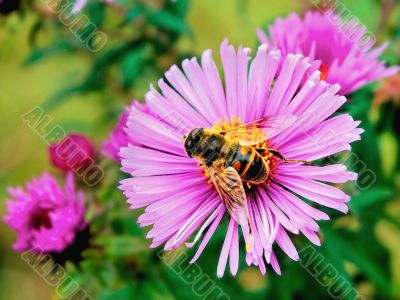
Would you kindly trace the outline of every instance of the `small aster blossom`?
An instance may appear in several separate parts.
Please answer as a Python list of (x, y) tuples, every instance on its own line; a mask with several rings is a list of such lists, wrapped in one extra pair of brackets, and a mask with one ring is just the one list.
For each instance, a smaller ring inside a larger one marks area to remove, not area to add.
[[(101, 150), (102, 154), (112, 159), (117, 162), (120, 162), (119, 152), (122, 147), (127, 147), (129, 142), (134, 142), (129, 140), (129, 136), (126, 134), (125, 129), (128, 118), (130, 108), (129, 105), (121, 115), (120, 114), (119, 120), (114, 130), (111, 132), (108, 140), (103, 141), (102, 149)], [(131, 105), (136, 108), (144, 112), (148, 111), (147, 110), (146, 105), (138, 102), (139, 101), (133, 101)]]
[(241, 47), (237, 50), (225, 40), (220, 47), (224, 78), (220, 76), (210, 49), (203, 52), (200, 65), (196, 58), (184, 60), (181, 69), (175, 65), (166, 72), (165, 78), (158, 81), (159, 92), (153, 87), (146, 95), (147, 113), (132, 107), (128, 119), (126, 132), (134, 142), (121, 150), (122, 170), (133, 177), (121, 180), (121, 187), (132, 209), (147, 208), (138, 221), (141, 226), (153, 226), (146, 237), (153, 239), (151, 247), (157, 247), (165, 243), (164, 250), (171, 250), (183, 244), (193, 247), (200, 242), (192, 263), (198, 259), (225, 216), (230, 220), (218, 263), (217, 276), (223, 276), (228, 260), (233, 276), (238, 272), (239, 255), (240, 225), (246, 242), (246, 263), (258, 266), (262, 274), (266, 274), (267, 263), (280, 275), (281, 271), (275, 254), (279, 246), (293, 261), (300, 258), (288, 234), (304, 234), (313, 244), (320, 245), (320, 240), (317, 234), (320, 229), (316, 221), (329, 219), (328, 215), (302, 199), (308, 199), (311, 203), (347, 213), (350, 196), (331, 184), (342, 184), (357, 178), (357, 174), (347, 171), (345, 165), (316, 166), (284, 161), (265, 152), (263, 156), (270, 169), (269, 178), (264, 184), (254, 185), (246, 189), (249, 224), (244, 224), (228, 214), (225, 205), (204, 169), (196, 159), (188, 157), (184, 150), (183, 137), (193, 128), (212, 128), (217, 130), (256, 120), (263, 117), (286, 116), (291, 119), (291, 125), (264, 139), (269, 148), (278, 150), (287, 160), (303, 160), (311, 163), (344, 150), (350, 150), (350, 143), (359, 140), (362, 129), (357, 128), (360, 123), (347, 114), (333, 115), (346, 101), (345, 97), (337, 94), (340, 87), (320, 80), (320, 71), (314, 71), (305, 82), (304, 77), (311, 67), (309, 60), (300, 54), (282, 55), (279, 50), (269, 50), (267, 45), (260, 46), (254, 58), (250, 58), (250, 49)]
[(72, 170), (76, 171), (80, 169), (88, 166), (94, 160), (95, 156), (95, 149), (91, 141), (85, 136), (81, 134), (73, 133), (69, 134), (59, 142), (51, 144), (48, 149), (49, 153), (50, 159), (54, 166), (62, 170), (67, 171)]
[(360, 41), (366, 32), (366, 29), (360, 26), (352, 30), (350, 35), (348, 28), (337, 25), (339, 17), (332, 14), (324, 14), (314, 11), (308, 11), (302, 20), (295, 12), (291, 14), (285, 19), (279, 19), (272, 25), (268, 29), (268, 36), (261, 30), (256, 31), (261, 42), (281, 50), (283, 54), (295, 53), (299, 53), (314, 59), (322, 74), (322, 78), (331, 84), (339, 84), (341, 87), (340, 94), (348, 94), (358, 89), (367, 84), (384, 78), (393, 75), (399, 71), (399, 67), (385, 67), (385, 62), (377, 60), (389, 44), (385, 43), (377, 48), (370, 49), (367, 51), (358, 45), (358, 41)]
[(54, 177), (45, 172), (40, 178), (33, 178), (32, 181), (27, 183), (25, 192), (21, 187), (13, 188), (9, 188), (9, 193), (12, 199), (6, 201), (7, 214), (4, 218), (5, 223), (17, 232), (17, 240), (13, 247), (14, 250), (20, 252), (36, 249), (39, 253), (46, 252), (60, 253), (74, 242), (76, 234), (85, 228), (87, 224), (84, 218), (85, 209), (84, 204), (84, 196), (81, 191), (75, 192), (73, 172), (69, 172), (67, 176), (65, 188), (63, 189), (58, 185)]

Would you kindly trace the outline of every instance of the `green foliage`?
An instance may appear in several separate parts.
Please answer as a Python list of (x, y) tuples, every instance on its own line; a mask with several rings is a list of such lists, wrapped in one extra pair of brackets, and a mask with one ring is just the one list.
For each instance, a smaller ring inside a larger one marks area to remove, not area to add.
[[(123, 1), (110, 5), (93, 0), (88, 2), (83, 11), (73, 15), (69, 11), (72, 6), (68, 6), (65, 1), (61, 2), (56, 12), (62, 11), (59, 7), (67, 7), (67, 9), (56, 15), (52, 22), (56, 31), (53, 40), (46, 41), (45, 45), (39, 45), (37, 36), (42, 32), (50, 29), (38, 18), (31, 31), (30, 36), (31, 45), (34, 47), (31, 54), (26, 60), (27, 66), (36, 63), (52, 55), (70, 52), (83, 52), (92, 62), (92, 66), (81, 81), (71, 80), (64, 89), (45, 101), (44, 104), (47, 109), (52, 109), (71, 98), (75, 94), (101, 91), (111, 88), (117, 88), (121, 94), (135, 87), (136, 82), (143, 73), (151, 73), (156, 77), (160, 77), (165, 70), (159, 68), (160, 57), (165, 56), (173, 62), (179, 54), (174, 50), (174, 45), (181, 35), (189, 36), (190, 32), (185, 22), (189, 4), (188, 0), (180, 0), (175, 3), (168, 1), (160, 1), (160, 3), (149, 1), (135, 1), (131, 3)], [(97, 49), (95, 39), (90, 38), (97, 33), (105, 34), (106, 42), (104, 47)], [(104, 22), (109, 19), (118, 19), (123, 21), (110, 26)]]

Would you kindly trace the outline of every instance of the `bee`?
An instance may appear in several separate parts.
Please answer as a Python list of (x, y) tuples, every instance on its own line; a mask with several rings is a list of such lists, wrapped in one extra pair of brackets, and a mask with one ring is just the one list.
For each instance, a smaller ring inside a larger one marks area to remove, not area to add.
[(237, 220), (249, 219), (246, 204), (246, 194), (244, 186), (258, 185), (262, 184), (268, 180), (271, 174), (270, 167), (262, 155), (268, 152), (286, 162), (304, 162), (297, 160), (286, 160), (278, 150), (263, 148), (258, 148), (257, 145), (263, 144), (266, 138), (270, 139), (287, 128), (295, 122), (297, 118), (292, 115), (279, 115), (272, 117), (264, 117), (253, 122), (239, 125), (223, 131), (218, 131), (213, 129), (199, 128), (192, 129), (188, 134), (184, 136), (184, 149), (188, 156), (199, 160), (199, 165), (206, 169), (214, 186), (224, 203), (229, 214)]

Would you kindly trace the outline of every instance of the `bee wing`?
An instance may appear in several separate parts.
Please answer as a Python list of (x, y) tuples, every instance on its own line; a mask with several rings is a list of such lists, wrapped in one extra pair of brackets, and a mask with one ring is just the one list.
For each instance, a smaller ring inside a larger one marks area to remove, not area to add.
[(207, 169), (216, 188), (218, 193), (223, 201), (228, 212), (233, 219), (241, 226), (246, 244), (246, 251), (251, 253), (253, 251), (254, 243), (250, 223), (250, 219), (246, 200), (246, 196), (240, 176), (232, 166), (225, 169), (222, 165), (217, 166), (212, 166)]
[(244, 146), (249, 146), (260, 143), (275, 136), (293, 124), (297, 120), (296, 116), (288, 114), (283, 115), (279, 115), (266, 117), (263, 117), (254, 121), (237, 126), (223, 132), (227, 138), (238, 139), (240, 144)]
[(208, 167), (208, 171), (215, 187), (219, 195), (223, 201), (228, 212), (237, 222), (239, 216), (246, 208), (246, 196), (244, 188), (240, 176), (237, 172), (233, 167), (229, 167), (225, 169), (223, 165), (213, 165)]

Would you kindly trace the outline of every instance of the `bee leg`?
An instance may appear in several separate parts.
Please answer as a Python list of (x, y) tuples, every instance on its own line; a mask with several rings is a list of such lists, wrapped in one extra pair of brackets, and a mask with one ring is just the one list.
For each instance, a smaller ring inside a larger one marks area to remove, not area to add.
[(307, 161), (301, 160), (289, 160), (285, 159), (284, 162), (293, 163), (301, 163), (305, 165), (311, 165), (311, 163)]
[(256, 148), (255, 150), (260, 154), (262, 155), (263, 154), (268, 150), (264, 148)]
[[(298, 160), (286, 159), (279, 151), (272, 149), (262, 149), (262, 148), (259, 150), (264, 150), (264, 154), (266, 150), (267, 151), (271, 153), (275, 156), (279, 158), (285, 162), (294, 163), (301, 163), (305, 164), (310, 165), (310, 163), (306, 161), (302, 160)], [(260, 149), (256, 149), (257, 152), (261, 154), (258, 150)]]
[(267, 150), (275, 156), (281, 159), (282, 160), (287, 161), (286, 159), (279, 151), (271, 149), (269, 149)]
[(279, 151), (273, 150), (269, 150), (269, 152), (270, 152), (274, 155), (281, 159), (285, 162), (292, 163), (302, 163), (308, 165), (310, 165), (310, 162), (309, 162), (302, 160), (286, 159)]

